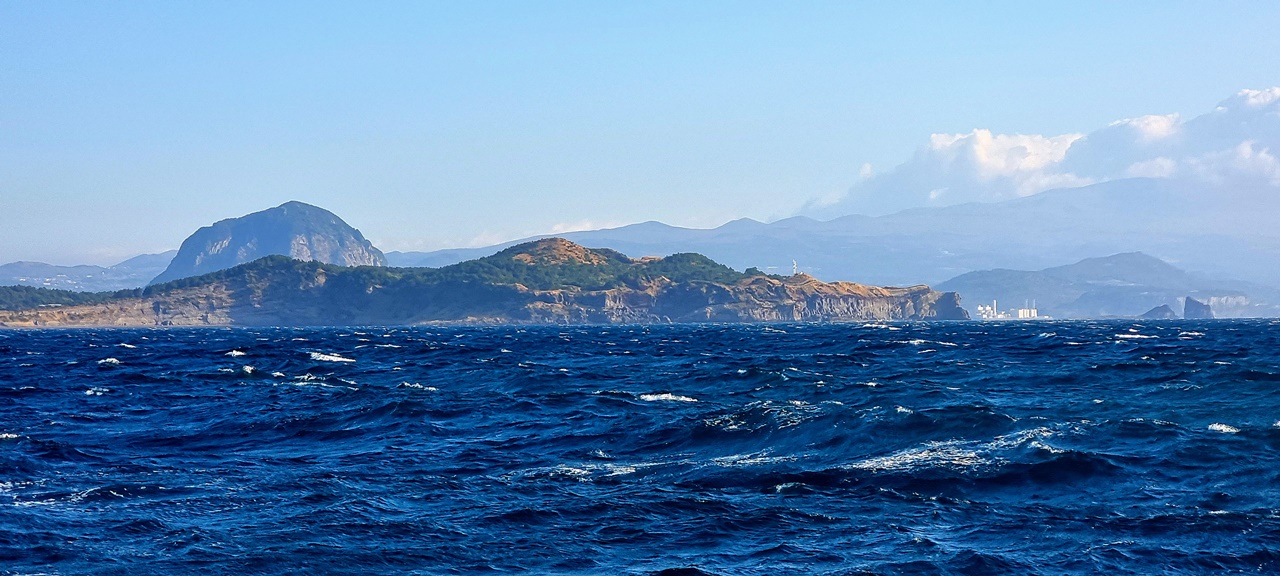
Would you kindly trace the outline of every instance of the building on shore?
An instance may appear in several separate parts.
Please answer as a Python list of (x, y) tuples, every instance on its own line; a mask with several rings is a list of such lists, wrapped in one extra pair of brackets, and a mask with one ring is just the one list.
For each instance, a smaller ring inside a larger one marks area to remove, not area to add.
[(979, 304), (976, 308), (976, 315), (978, 319), (991, 320), (1018, 319), (1022, 320), (1041, 318), (1034, 302), (1024, 303), (1024, 307), (1005, 310), (999, 310), (997, 300), (992, 300), (991, 305)]

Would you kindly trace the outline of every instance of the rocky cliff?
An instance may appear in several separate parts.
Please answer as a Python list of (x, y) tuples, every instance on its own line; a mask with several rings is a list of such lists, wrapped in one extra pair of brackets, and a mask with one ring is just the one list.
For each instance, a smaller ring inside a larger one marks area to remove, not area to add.
[(1186, 296), (1184, 304), (1184, 310), (1183, 317), (1186, 319), (1213, 319), (1215, 316), (1210, 305), (1189, 296)]
[(153, 285), (225, 269), (270, 255), (281, 255), (304, 261), (315, 261), (343, 266), (386, 266), (386, 257), (356, 230), (334, 214), (318, 207), (299, 202), (288, 202), (277, 207), (235, 218), (223, 220), (198, 230), (184, 241), (166, 269), (152, 280)]
[(272, 257), (212, 274), (151, 287), (137, 294), (94, 304), (0, 312), (0, 326), (353, 325), (444, 323), (611, 323), (938, 320), (968, 318), (955, 293), (936, 292), (925, 286), (889, 288), (841, 282), (825, 283), (803, 274), (789, 277), (739, 273), (693, 253), (635, 260), (612, 251), (587, 249), (557, 238), (514, 247), (489, 257), (438, 269), (351, 268)]

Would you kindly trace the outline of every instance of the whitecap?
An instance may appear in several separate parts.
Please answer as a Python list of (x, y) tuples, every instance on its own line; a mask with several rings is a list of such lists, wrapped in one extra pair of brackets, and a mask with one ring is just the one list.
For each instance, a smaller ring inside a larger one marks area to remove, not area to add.
[(639, 399), (650, 402), (661, 401), (696, 402), (697, 402), (697, 399), (685, 396), (676, 395), (669, 393), (652, 393), (648, 394), (643, 394), (639, 395)]
[(1207, 428), (1212, 431), (1228, 434), (1234, 434), (1240, 432), (1240, 429), (1226, 424), (1218, 423), (1212, 423)]
[(126, 343), (121, 343), (116, 346), (123, 348), (130, 349), (135, 349), (138, 347), (137, 346)]
[(9, 433), (0, 433), (0, 440), (16, 439), (19, 438), (19, 434)]
[(728, 467), (749, 466), (764, 465), (785, 462), (791, 462), (796, 460), (796, 456), (770, 456), (768, 452), (756, 452), (758, 453), (741, 454), (712, 458), (710, 462), (717, 466)]
[(121, 361), (113, 357), (102, 359), (97, 361), (97, 364), (102, 365), (108, 365), (113, 366), (120, 365)]
[(871, 458), (848, 465), (847, 468), (875, 471), (899, 471), (931, 466), (949, 466), (966, 467), (975, 466), (984, 462), (984, 458), (976, 451), (944, 443), (929, 443), (923, 447), (901, 451), (888, 456)]
[(316, 352), (310, 352), (310, 358), (315, 361), (346, 363), (352, 363), (356, 361), (355, 359), (348, 358), (335, 354), (331, 354)]
[(403, 382), (397, 386), (400, 387), (421, 389), (427, 391), (438, 391), (438, 388), (431, 386), (427, 386), (417, 383)]
[(245, 352), (238, 350), (231, 350), (225, 354), (225, 356), (234, 357), (239, 357), (247, 355)]
[(105, 388), (101, 387), (94, 387), (85, 391), (86, 395), (94, 396), (95, 395), (100, 396), (105, 393), (110, 392), (110, 389)]
[(603, 475), (607, 477), (631, 474), (636, 472), (637, 468), (633, 466), (606, 464), (604, 467), (607, 473)]
[(1116, 334), (1115, 337), (1121, 339), (1154, 339), (1159, 337), (1154, 335), (1132, 334)]

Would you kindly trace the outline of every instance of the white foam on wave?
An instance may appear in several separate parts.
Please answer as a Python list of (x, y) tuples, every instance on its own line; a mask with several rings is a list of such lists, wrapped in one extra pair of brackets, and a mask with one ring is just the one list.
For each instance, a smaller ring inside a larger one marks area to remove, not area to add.
[(325, 378), (316, 376), (309, 373), (294, 377), (295, 382), (293, 386), (318, 386), (324, 388), (340, 388), (354, 391), (359, 389), (355, 382), (341, 378), (336, 379), (346, 385), (331, 384), (327, 382)]
[(9, 433), (0, 433), (0, 440), (16, 439), (19, 438), (19, 434)]
[(1116, 334), (1115, 337), (1121, 339), (1155, 339), (1159, 337), (1155, 335), (1133, 334)]
[(122, 348), (131, 349), (135, 349), (138, 347), (137, 346), (126, 343), (120, 343), (116, 345)]
[(651, 393), (639, 395), (639, 399), (650, 402), (663, 401), (690, 402), (697, 402), (698, 400), (692, 397), (676, 395), (669, 393)]
[(931, 442), (919, 448), (908, 449), (886, 456), (871, 458), (848, 465), (847, 468), (875, 471), (900, 471), (929, 466), (944, 466), (969, 467), (981, 464), (986, 461), (979, 452), (958, 446), (954, 443), (938, 442)]
[(121, 361), (118, 359), (113, 357), (110, 357), (96, 361), (100, 365), (116, 366), (121, 364)]
[(1223, 423), (1212, 423), (1207, 428), (1212, 431), (1228, 434), (1240, 433), (1240, 429)]
[(753, 453), (741, 454), (712, 458), (711, 463), (717, 466), (728, 467), (753, 466), (796, 461), (798, 457), (792, 456), (771, 456), (768, 451)]
[(315, 361), (342, 363), (353, 363), (357, 361), (355, 359), (347, 358), (336, 354), (332, 354), (317, 352), (310, 352), (310, 358)]
[(663, 465), (665, 463), (656, 462), (652, 463), (617, 464), (613, 463), (593, 463), (561, 464), (551, 467), (538, 467), (503, 475), (504, 480), (510, 480), (518, 478), (531, 479), (572, 480), (580, 482), (590, 482), (596, 478), (605, 478), (622, 476), (635, 473), (639, 470)]
[(110, 391), (111, 390), (106, 388), (100, 387), (94, 387), (85, 391), (85, 394), (91, 396), (100, 396)]
[(234, 357), (239, 357), (247, 355), (245, 352), (238, 350), (231, 350), (225, 354), (225, 356)]
[(438, 388), (431, 386), (427, 386), (417, 383), (403, 382), (397, 386), (399, 387), (421, 389), (427, 391), (438, 391)]
[(1061, 453), (1065, 451), (1050, 445), (1044, 441), (1058, 433), (1047, 427), (1037, 427), (993, 438), (990, 442), (983, 443), (957, 440), (927, 442), (918, 447), (904, 450), (885, 456), (875, 457), (850, 464), (844, 468), (874, 471), (899, 471), (939, 466), (964, 468), (978, 466), (1000, 461), (1000, 457), (991, 453), (1029, 446), (1052, 453)]

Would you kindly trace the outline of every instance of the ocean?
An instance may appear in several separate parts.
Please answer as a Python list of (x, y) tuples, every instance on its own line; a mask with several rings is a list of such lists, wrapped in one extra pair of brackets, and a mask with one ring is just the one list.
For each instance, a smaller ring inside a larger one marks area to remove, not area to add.
[(0, 331), (0, 574), (873, 574), (1280, 573), (1280, 321), (1084, 321), (738, 325), (20, 330)]

